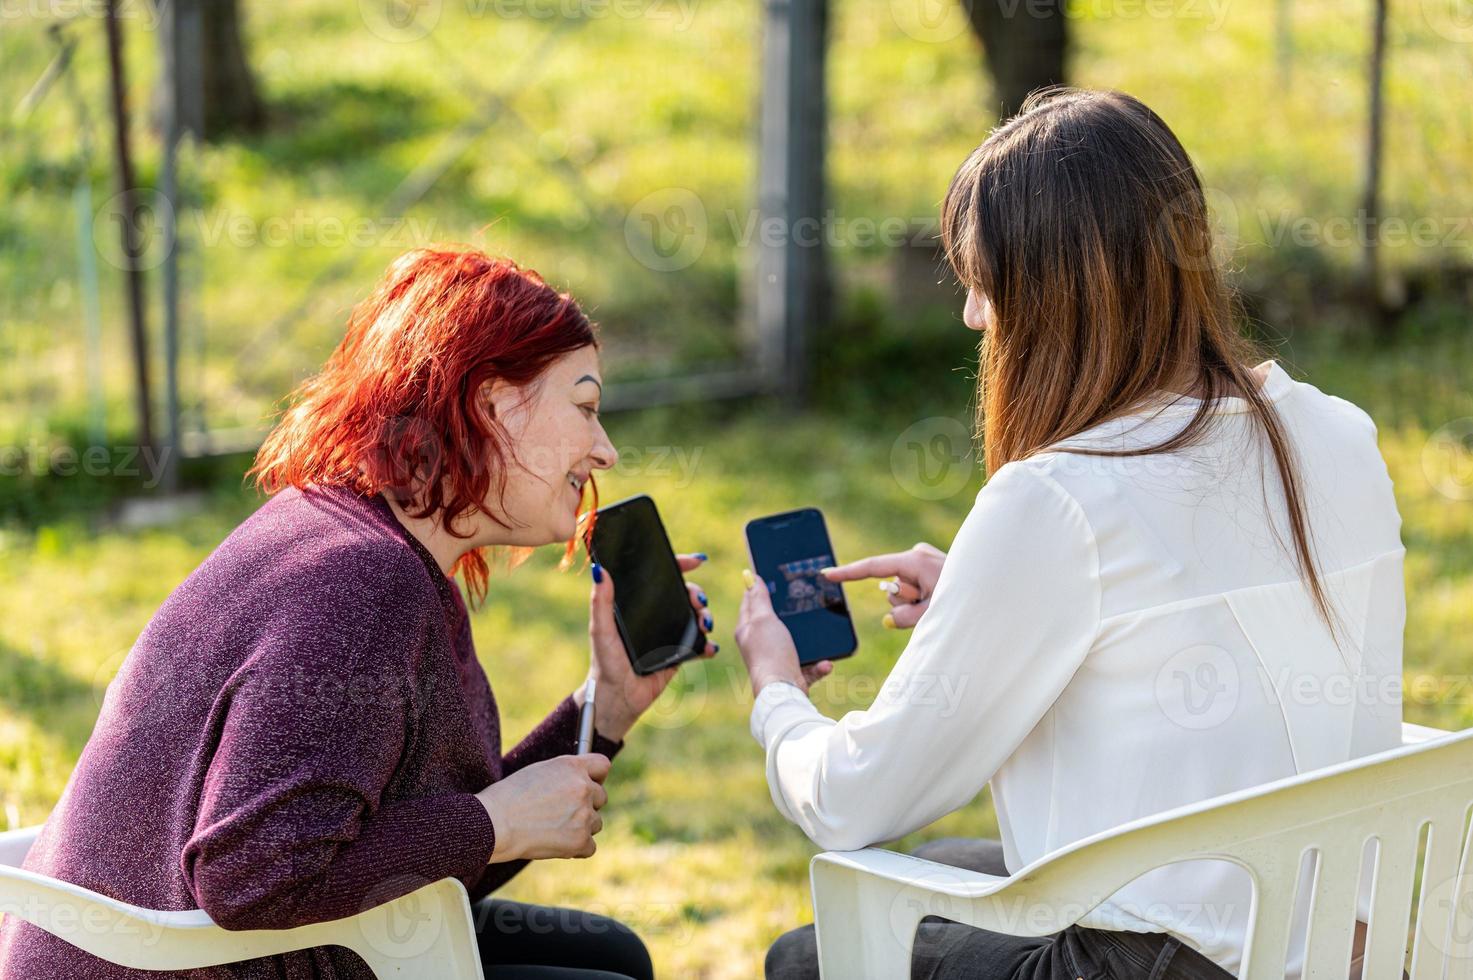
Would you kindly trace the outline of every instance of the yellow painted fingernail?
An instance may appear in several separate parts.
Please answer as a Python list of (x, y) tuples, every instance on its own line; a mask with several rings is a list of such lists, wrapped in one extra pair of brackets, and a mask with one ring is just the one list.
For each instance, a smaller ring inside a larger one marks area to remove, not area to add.
[(882, 624), (884, 628), (893, 630), (897, 628), (893, 614), (887, 613), (882, 617)]
[(756, 583), (755, 577), (750, 569), (743, 568), (743, 579), (746, 590), (754, 587)]

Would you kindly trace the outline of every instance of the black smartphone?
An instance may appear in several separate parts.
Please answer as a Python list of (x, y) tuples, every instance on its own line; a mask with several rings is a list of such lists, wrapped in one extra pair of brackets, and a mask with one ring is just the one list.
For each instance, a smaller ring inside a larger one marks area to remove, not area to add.
[(648, 495), (639, 495), (599, 508), (590, 544), (592, 558), (611, 573), (615, 587), (615, 620), (636, 674), (647, 675), (702, 654), (707, 642), (691, 605), (687, 587), (654, 502)]
[(829, 581), (819, 574), (819, 569), (837, 564), (822, 513), (813, 507), (751, 520), (746, 526), (748, 550), (755, 575), (768, 586), (774, 610), (792, 634), (802, 665), (851, 656), (857, 648), (856, 636), (841, 584)]

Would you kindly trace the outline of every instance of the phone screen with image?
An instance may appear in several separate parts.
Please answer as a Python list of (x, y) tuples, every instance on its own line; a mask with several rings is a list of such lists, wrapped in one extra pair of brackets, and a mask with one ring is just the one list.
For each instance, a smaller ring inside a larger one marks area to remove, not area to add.
[(818, 574), (820, 569), (837, 564), (821, 512), (813, 507), (752, 520), (745, 529), (753, 571), (768, 589), (774, 610), (791, 632), (802, 664), (852, 656), (858, 644), (841, 585)]

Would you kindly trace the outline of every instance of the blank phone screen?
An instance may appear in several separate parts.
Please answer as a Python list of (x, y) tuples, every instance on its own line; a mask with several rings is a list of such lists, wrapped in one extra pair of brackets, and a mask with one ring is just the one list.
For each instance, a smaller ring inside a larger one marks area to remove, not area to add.
[(836, 563), (821, 512), (810, 508), (751, 521), (747, 526), (748, 545), (755, 572), (767, 585), (774, 610), (791, 632), (802, 664), (849, 656), (857, 648), (857, 641), (841, 585), (819, 576), (819, 570)]
[(653, 500), (647, 496), (638, 496), (599, 509), (592, 540), (592, 555), (611, 575), (614, 583), (616, 615), (636, 671), (647, 674), (703, 652), (705, 644), (690, 603), (689, 594)]

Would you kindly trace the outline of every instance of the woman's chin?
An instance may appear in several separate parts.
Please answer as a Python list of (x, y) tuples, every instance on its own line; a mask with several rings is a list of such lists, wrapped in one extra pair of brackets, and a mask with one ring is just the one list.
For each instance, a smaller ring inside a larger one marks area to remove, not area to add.
[(546, 543), (551, 544), (566, 542), (574, 536), (577, 530), (576, 518), (570, 517), (565, 520), (558, 522), (557, 526), (552, 530), (551, 535)]

